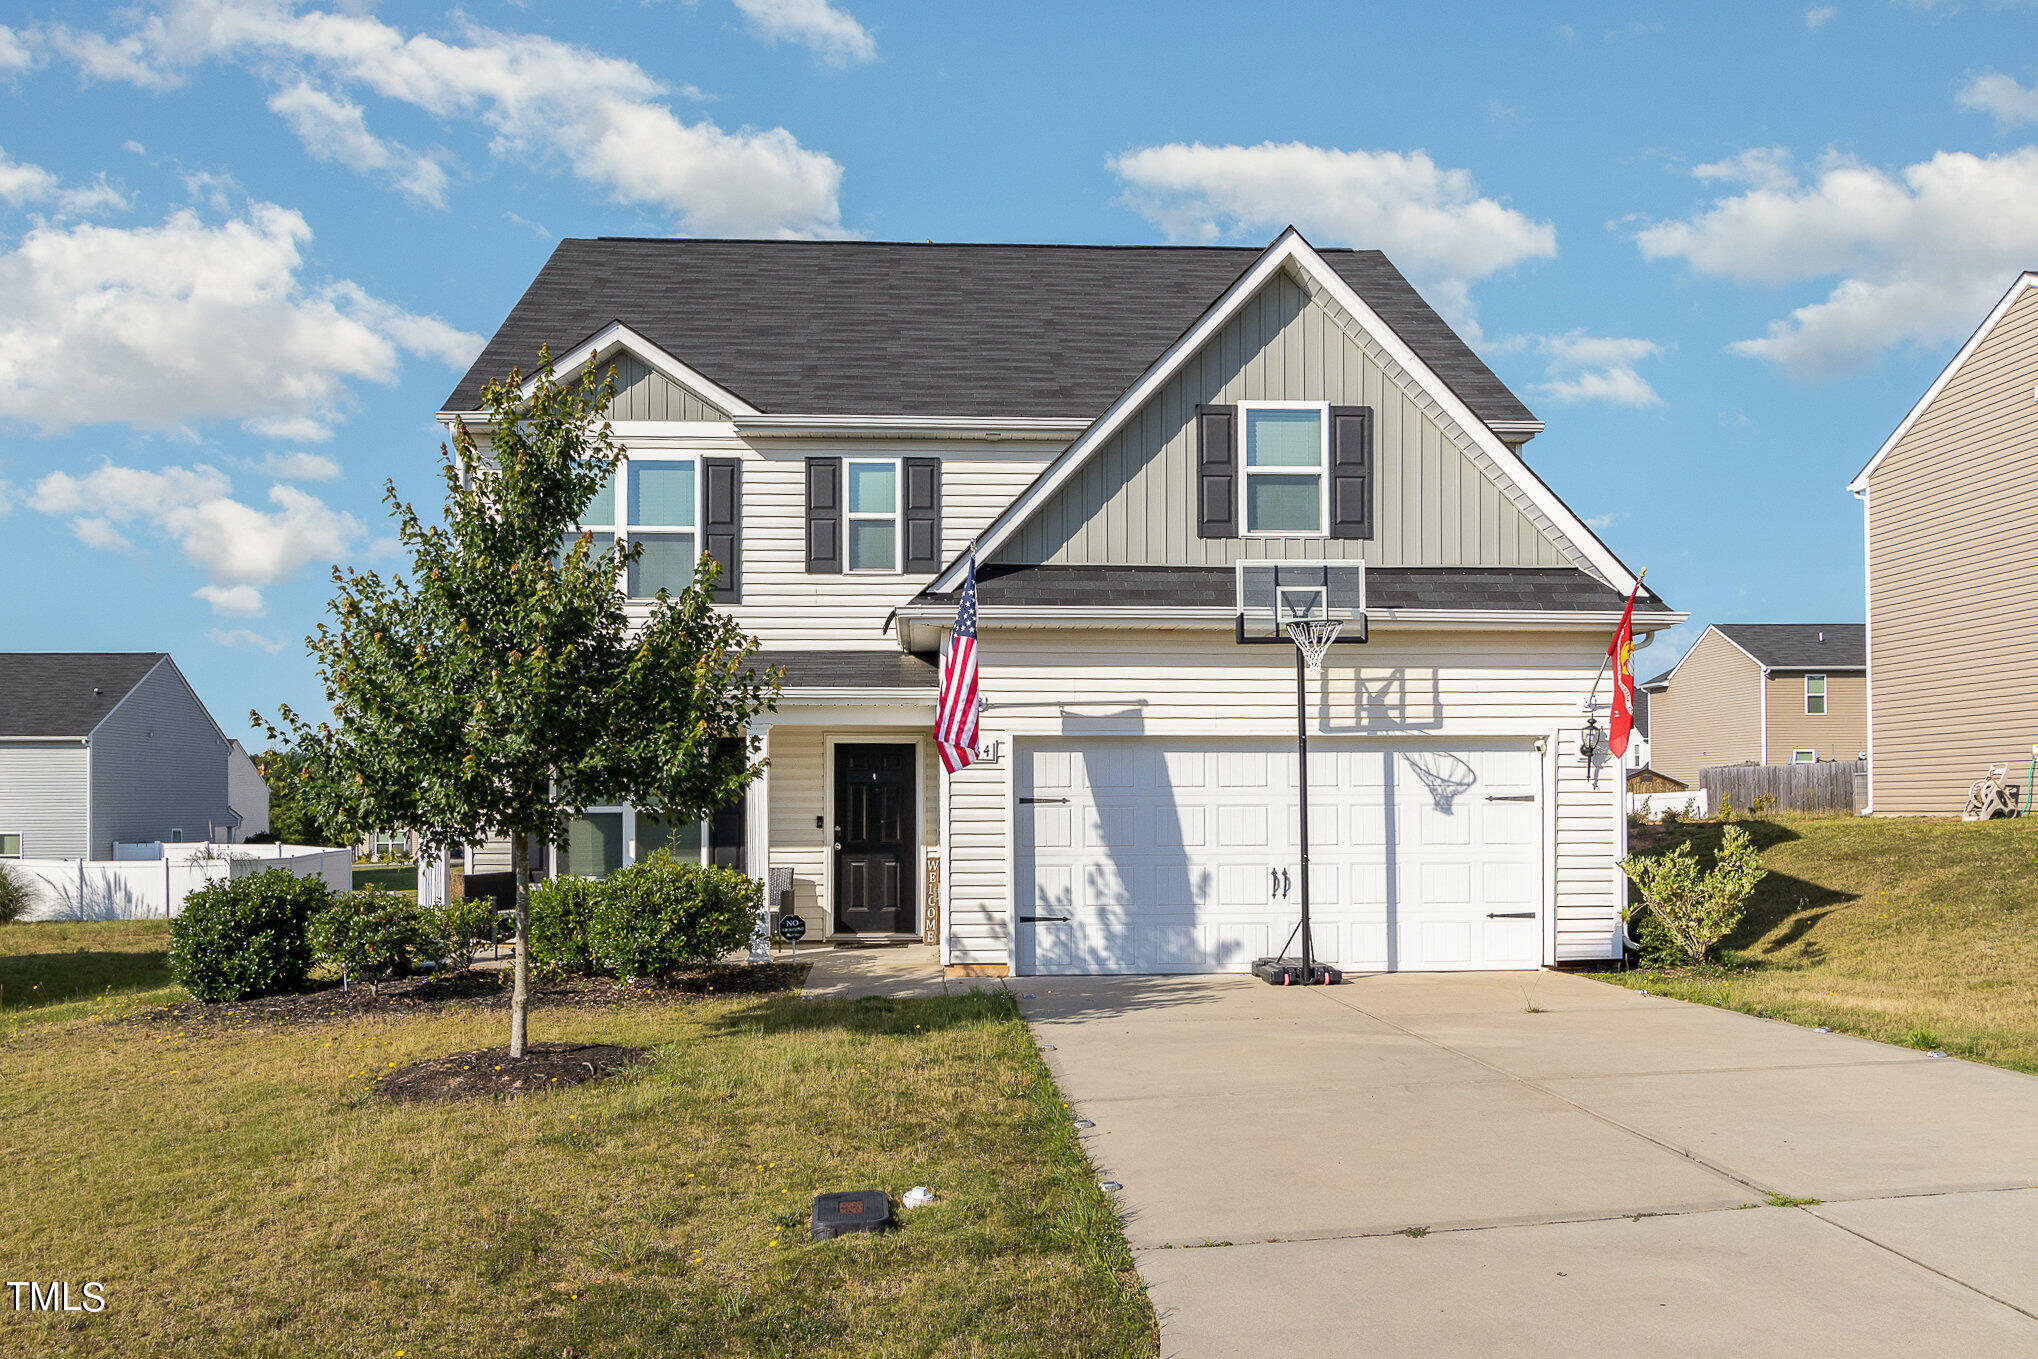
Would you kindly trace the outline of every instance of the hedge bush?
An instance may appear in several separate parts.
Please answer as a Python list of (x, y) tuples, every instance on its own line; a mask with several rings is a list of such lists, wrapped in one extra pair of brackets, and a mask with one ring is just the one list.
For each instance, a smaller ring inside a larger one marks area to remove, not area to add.
[(336, 896), (309, 924), (309, 941), (316, 960), (353, 978), (373, 980), (408, 977), (418, 962), (443, 962), (454, 951), (439, 912), (410, 899), (373, 887)]
[(758, 882), (732, 869), (676, 862), (668, 852), (660, 851), (645, 861), (619, 869), (595, 884), (589, 943), (594, 960), (601, 967), (622, 977), (652, 977), (710, 962), (749, 943), (763, 897)]
[(602, 885), (601, 880), (576, 877), (558, 877), (532, 887), (530, 897), (530, 966), (537, 974), (550, 977), (588, 975), (596, 969), (590, 947), (590, 936), (596, 896)]
[(168, 964), (172, 977), (201, 1002), (234, 1001), (301, 988), (314, 960), (307, 934), (311, 920), (332, 902), (332, 893), (320, 878), (301, 878), (280, 868), (215, 883), (187, 895), (183, 913), (172, 922)]

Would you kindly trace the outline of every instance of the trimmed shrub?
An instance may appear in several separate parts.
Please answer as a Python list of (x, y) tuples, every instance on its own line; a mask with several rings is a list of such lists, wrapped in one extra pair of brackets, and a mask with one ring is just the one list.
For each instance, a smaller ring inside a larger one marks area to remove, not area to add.
[(172, 977), (201, 1002), (231, 1001), (290, 991), (301, 987), (314, 960), (307, 935), (311, 919), (331, 903), (333, 894), (319, 878), (301, 878), (283, 869), (270, 870), (213, 884), (188, 895), (182, 914), (172, 922), (168, 964)]
[(407, 977), (419, 961), (439, 961), (447, 953), (447, 941), (439, 913), (408, 898), (374, 888), (339, 895), (311, 920), (308, 937), (314, 957), (321, 963), (354, 978), (373, 980)]
[(17, 871), (4, 864), (0, 864), (0, 926), (12, 923), (25, 913), (30, 903), (30, 897), (28, 885)]
[(453, 899), (436, 908), (427, 908), (435, 924), (441, 943), (440, 959), (448, 966), (465, 966), (470, 959), (473, 942), (489, 938), (493, 913), (492, 903), (486, 900)]
[(589, 937), (590, 949), (597, 964), (623, 977), (652, 977), (707, 963), (749, 944), (761, 903), (761, 888), (757, 881), (731, 869), (679, 863), (663, 850), (645, 861), (619, 869), (598, 883)]
[(535, 973), (549, 977), (588, 975), (597, 969), (589, 943), (596, 899), (603, 883), (599, 880), (576, 877), (557, 877), (532, 887), (530, 895), (530, 966)]
[[(1740, 921), (1748, 897), (1766, 874), (1749, 834), (1738, 826), (1726, 827), (1710, 872), (1702, 868), (1688, 840), (1666, 854), (1627, 857), (1620, 864), (1650, 912), (1691, 965), (1708, 962), (1715, 947)], [(1648, 933), (1637, 933), (1648, 952)]]

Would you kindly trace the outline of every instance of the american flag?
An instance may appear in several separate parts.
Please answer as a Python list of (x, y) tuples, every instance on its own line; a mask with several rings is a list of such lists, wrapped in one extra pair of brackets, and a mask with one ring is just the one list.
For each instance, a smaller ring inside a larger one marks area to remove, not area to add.
[(935, 726), (936, 741), (944, 769), (950, 774), (972, 763), (978, 739), (978, 710), (979, 672), (977, 652), (978, 607), (973, 555), (969, 560), (956, 620), (950, 638), (943, 648), (939, 696)]

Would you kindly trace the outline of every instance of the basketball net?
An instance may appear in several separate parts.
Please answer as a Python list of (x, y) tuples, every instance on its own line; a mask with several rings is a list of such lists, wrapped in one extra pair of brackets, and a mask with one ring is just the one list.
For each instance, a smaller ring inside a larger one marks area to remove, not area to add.
[(1312, 619), (1287, 623), (1287, 630), (1301, 654), (1310, 675), (1320, 674), (1323, 658), (1342, 630), (1342, 620), (1328, 619)]

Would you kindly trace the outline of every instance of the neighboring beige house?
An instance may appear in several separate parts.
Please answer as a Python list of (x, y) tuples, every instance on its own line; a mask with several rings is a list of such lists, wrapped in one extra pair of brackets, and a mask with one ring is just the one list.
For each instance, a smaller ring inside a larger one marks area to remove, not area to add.
[(1747, 763), (1776, 764), (1859, 759), (1867, 747), (1865, 630), (1862, 624), (1728, 624), (1710, 626), (1674, 669), (1641, 685), (1649, 695), (1651, 768), (1693, 786), (1703, 768)]
[(1971, 783), (1995, 763), (2008, 763), (2014, 783), (2024, 784), (2038, 737), (2038, 273), (2025, 272), (1850, 485), (1864, 510), (1871, 701), (1870, 811), (1882, 814), (1958, 815)]

